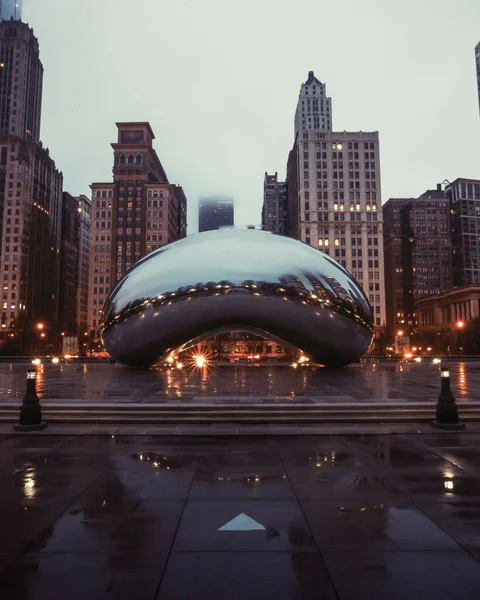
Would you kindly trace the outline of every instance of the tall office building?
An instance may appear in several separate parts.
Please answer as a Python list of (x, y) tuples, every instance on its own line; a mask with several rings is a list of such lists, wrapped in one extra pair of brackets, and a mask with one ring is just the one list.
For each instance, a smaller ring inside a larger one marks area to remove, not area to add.
[(77, 200), (67, 192), (63, 192), (62, 203), (61, 240), (60, 263), (59, 294), (59, 313), (58, 322), (59, 328), (63, 334), (71, 336), (76, 335), (77, 331), (77, 320), (76, 316), (78, 284), (79, 249), (78, 236), (79, 222), (77, 208)]
[(264, 195), (262, 213), (262, 229), (280, 234), (285, 234), (287, 211), (287, 186), (285, 182), (278, 181), (278, 172), (271, 176), (265, 171), (264, 186)]
[(310, 71), (306, 82), (301, 85), (300, 93), (295, 116), (295, 136), (300, 132), (305, 130), (324, 131), (332, 131), (332, 111), (331, 98), (327, 97), (326, 92), (326, 84), (321, 83), (315, 76), (313, 71)]
[(16, 20), (21, 20), (22, 14), (22, 6), (23, 0), (0, 0), (0, 19), (7, 20), (13, 19)]
[(0, 136), (13, 135), (25, 141), (40, 142), (40, 128), (43, 74), (43, 67), (39, 57), (39, 45), (32, 29), (20, 21), (0, 21)]
[(171, 185), (153, 146), (154, 135), (149, 123), (143, 122), (117, 123), (118, 141), (112, 144), (114, 152), (113, 182), (92, 184), (90, 273), (89, 280), (88, 320), (91, 336), (95, 336), (102, 318), (102, 309), (108, 295), (118, 280), (145, 255), (184, 236), (186, 227), (186, 198), (180, 186)]
[(399, 330), (407, 334), (416, 334), (418, 330), (418, 320), (416, 303), (423, 298), (448, 292), (453, 288), (452, 253), (450, 214), (449, 204), (440, 184), (436, 190), (428, 190), (417, 199), (390, 199), (383, 207), (384, 233), (385, 277), (388, 334), (392, 339)]
[(476, 45), (475, 50), (476, 69), (477, 81), (478, 96), (479, 106), (479, 110), (480, 108), (480, 42)]
[(234, 202), (230, 197), (222, 196), (200, 197), (199, 204), (199, 232), (203, 232), (220, 229), (222, 227), (234, 226)]
[(82, 340), (88, 331), (88, 298), (89, 276), (90, 240), (91, 218), (91, 200), (85, 195), (76, 196), (77, 208), (76, 206), (78, 223), (77, 229), (78, 251), (78, 258), (77, 275), (78, 273), (77, 288), (76, 319), (79, 338)]
[(287, 170), (288, 201), (287, 234), (306, 243), (330, 255), (349, 271), (362, 286), (373, 308), (375, 325), (379, 328), (385, 326), (385, 305), (383, 251), (383, 225), (381, 207), (379, 140), (378, 132), (332, 132), (331, 101), (325, 94), (325, 86), (310, 72), (307, 81), (302, 85), (296, 111), (295, 124), (296, 135), (294, 145), (288, 159)]
[[(26, 352), (31, 345), (40, 341), (51, 343), (55, 340), (58, 318), (58, 289), (60, 258), (62, 194), (63, 178), (49, 154), (39, 141), (43, 67), (40, 61), (38, 42), (30, 28), (20, 21), (0, 21), (0, 241), (0, 277), (3, 282), (0, 339), (3, 344), (7, 341), (18, 350)], [(35, 324), (43, 325), (41, 341), (36, 337)]]
[(459, 287), (476, 285), (480, 284), (480, 180), (459, 178), (445, 187), (445, 194), (450, 203), (452, 228), (453, 265), (454, 275), (454, 286)]

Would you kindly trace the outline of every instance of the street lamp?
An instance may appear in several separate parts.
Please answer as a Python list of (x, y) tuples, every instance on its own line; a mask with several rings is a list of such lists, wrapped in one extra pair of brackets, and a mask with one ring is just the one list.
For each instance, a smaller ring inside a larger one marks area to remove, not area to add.
[(43, 330), (45, 326), (44, 323), (40, 323), (42, 322), (38, 323), (37, 322), (36, 328), (41, 331), (42, 330)]
[(461, 320), (459, 320), (458, 322), (457, 320), (456, 327), (459, 329), (463, 329), (465, 326), (465, 322)]

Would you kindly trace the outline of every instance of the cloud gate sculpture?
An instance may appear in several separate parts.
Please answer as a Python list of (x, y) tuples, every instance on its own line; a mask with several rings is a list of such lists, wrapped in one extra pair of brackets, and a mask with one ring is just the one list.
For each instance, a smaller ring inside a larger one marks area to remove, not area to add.
[(138, 262), (122, 279), (110, 295), (105, 306), (102, 336), (106, 348), (113, 358), (123, 364), (136, 367), (148, 367), (181, 347), (185, 348), (197, 338), (213, 336), (220, 331), (252, 331), (268, 338), (279, 339), (300, 349), (313, 360), (327, 366), (343, 366), (359, 359), (371, 343), (373, 331), (373, 320), (371, 308), (361, 288), (348, 272), (329, 256), (299, 241), (267, 232), (246, 229), (215, 231), (193, 235), (155, 251)]

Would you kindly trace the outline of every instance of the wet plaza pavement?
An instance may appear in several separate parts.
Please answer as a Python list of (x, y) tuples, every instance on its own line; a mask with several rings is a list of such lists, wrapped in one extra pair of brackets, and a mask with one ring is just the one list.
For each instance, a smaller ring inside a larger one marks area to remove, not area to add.
[[(436, 401), (439, 389), (439, 369), (430, 359), (420, 364), (412, 363), (365, 363), (335, 370), (309, 367), (296, 370), (288, 366), (218, 366), (200, 371), (187, 367), (181, 371), (166, 369), (134, 370), (123, 366), (104, 363), (80, 363), (53, 365), (48, 362), (37, 368), (37, 386), (42, 402), (61, 401), (162, 403), (195, 402), (239, 403), (255, 399), (266, 403), (286, 400), (307, 403), (325, 402)], [(459, 402), (480, 401), (480, 363), (453, 362), (449, 365), (452, 375), (452, 388)], [(0, 367), (0, 402), (23, 398), (27, 363), (2, 363)]]
[(37, 435), (0, 436), (0, 598), (7, 600), (112, 600), (255, 599), (425, 600), (476, 599), (480, 596), (480, 433), (435, 433), (403, 435), (344, 435), (223, 438), (87, 435), (83, 436)]

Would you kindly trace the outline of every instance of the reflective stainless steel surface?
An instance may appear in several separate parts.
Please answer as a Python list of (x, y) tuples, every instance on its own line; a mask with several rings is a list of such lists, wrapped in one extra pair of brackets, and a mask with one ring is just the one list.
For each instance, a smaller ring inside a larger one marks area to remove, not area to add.
[(256, 331), (267, 337), (272, 336), (297, 347), (314, 360), (328, 366), (345, 365), (360, 358), (371, 342), (373, 329), (372, 312), (364, 293), (351, 275), (329, 256), (299, 241), (262, 231), (245, 229), (214, 231), (191, 236), (153, 252), (137, 263), (118, 284), (107, 300), (102, 335), (106, 348), (113, 358), (124, 364), (132, 366), (149, 366), (178, 348), (205, 334), (226, 329)]

